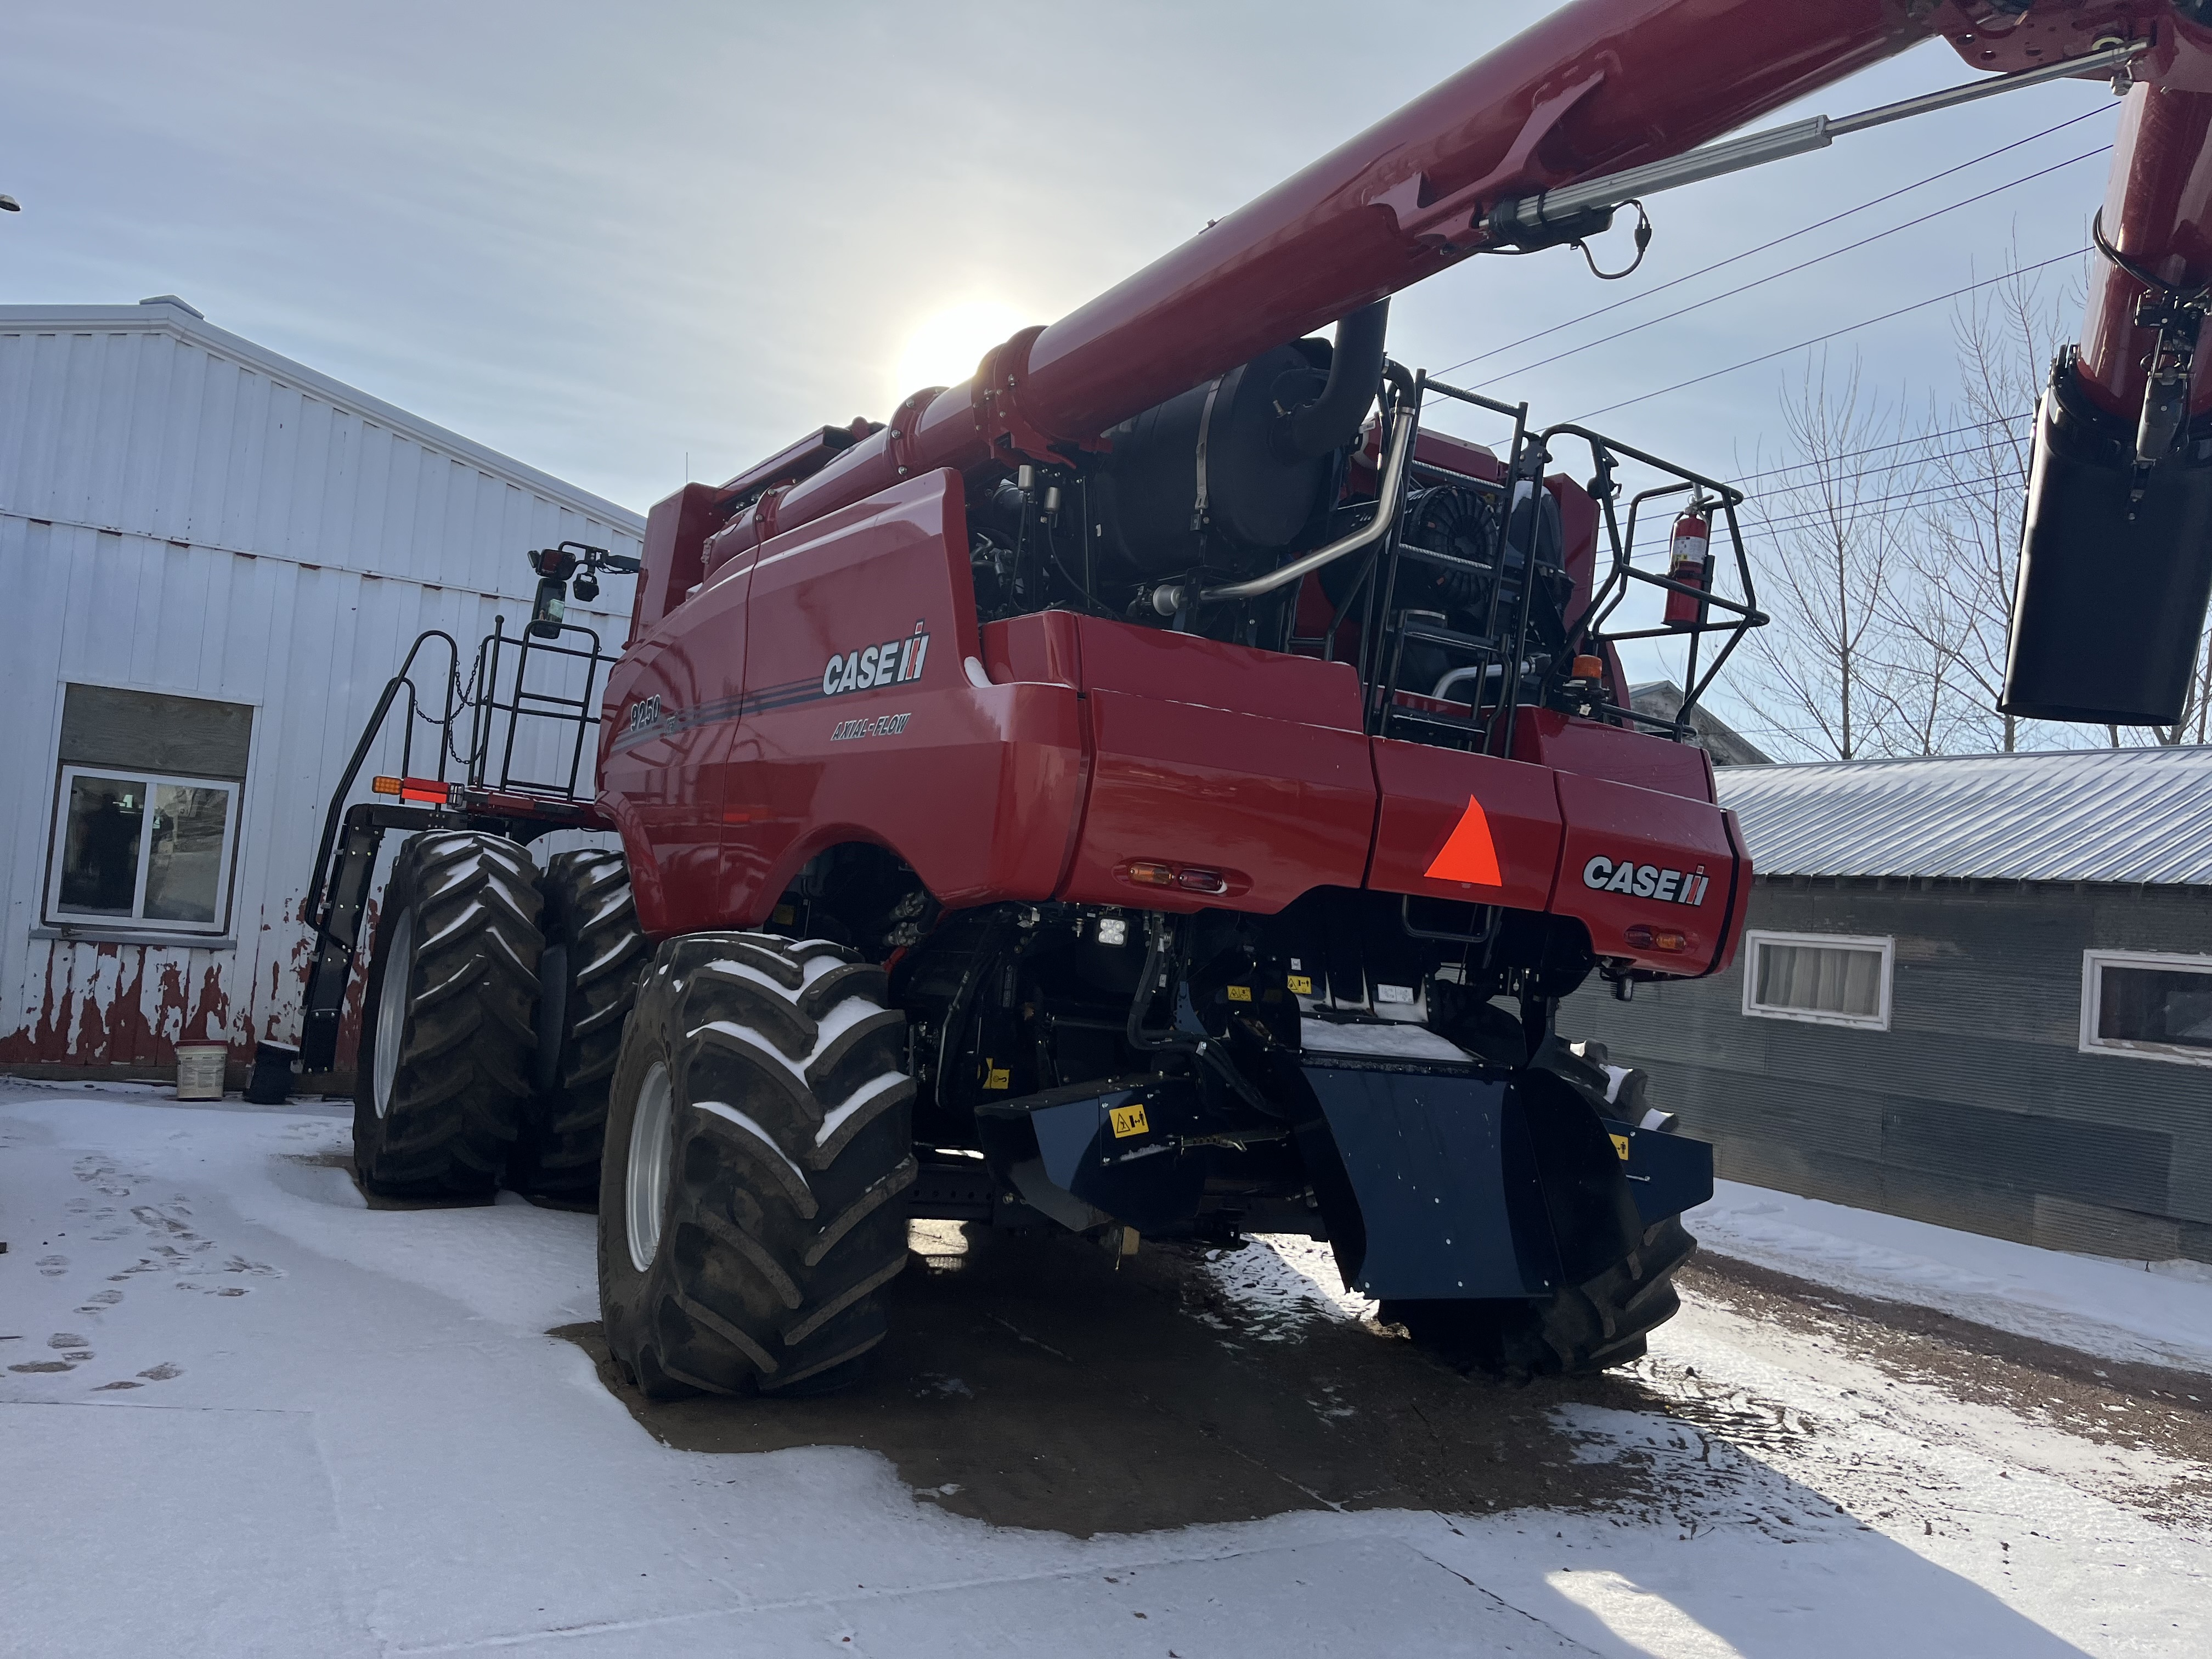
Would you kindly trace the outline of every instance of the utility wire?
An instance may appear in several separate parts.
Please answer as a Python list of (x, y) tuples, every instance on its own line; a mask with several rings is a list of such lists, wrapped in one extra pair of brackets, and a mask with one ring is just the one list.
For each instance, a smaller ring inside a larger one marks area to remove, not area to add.
[[(2012, 447), (2009, 439), (1988, 444), (1955, 450), (1940, 451), (1923, 456), (1914, 456), (1882, 465), (1856, 470), (1849, 475), (1852, 479), (1865, 478), (1919, 466), (1933, 467), (1944, 462), (2003, 453)], [(1747, 501), (1765, 500), (1814, 488), (1816, 480), (1779, 484), (1765, 490), (1747, 493)], [(1812, 462), (1808, 466), (1820, 466), (1824, 462)]]
[(1824, 465), (1911, 446), (1961, 433), (1979, 430), (1993, 426), (2013, 425), (2032, 418), (2032, 413), (2022, 413), (1943, 429), (1918, 436), (1774, 468), (1747, 475), (1735, 480), (1738, 484), (1790, 472), (1807, 470)]
[(1896, 234), (2088, 159), (2109, 153), (2112, 146), (2106, 145), (1954, 203), (1732, 289), (1476, 383), (1480, 386), (1512, 379), (1642, 331), (1679, 318)]
[[(1765, 531), (1789, 530), (1826, 520), (1852, 517), (1864, 509), (1928, 495), (1937, 498), (1921, 502), (1923, 506), (1943, 505), (1948, 501), (1981, 501), (1989, 494), (1979, 487), (1947, 481), (1885, 495), (1838, 503), (1832, 507), (1808, 509), (1773, 519), (1754, 518), (1759, 527)], [(1989, 480), (1990, 487), (2016, 488), (2017, 493), (2025, 494), (2025, 480), (2016, 487), (2008, 486), (2003, 480)]]
[(2108, 112), (2101, 107), (2092, 110), (1870, 199), (1759, 245), (1561, 323), (1548, 326), (1501, 346), (1486, 349), (1437, 372), (1435, 379), (1577, 325), (1776, 247), (1936, 181)]
[(2078, 258), (2090, 251), (2084, 247), (2013, 270), (1777, 349), (1573, 416), (1570, 423), (1575, 424), (1692, 386), (1935, 305), (2000, 282), (2027, 275)]

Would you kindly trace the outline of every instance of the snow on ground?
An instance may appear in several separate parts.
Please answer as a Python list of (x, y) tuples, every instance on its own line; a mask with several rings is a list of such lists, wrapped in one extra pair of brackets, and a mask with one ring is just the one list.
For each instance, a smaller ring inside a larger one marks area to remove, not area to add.
[(1715, 1199), (1684, 1218), (1705, 1249), (1860, 1294), (1929, 1307), (2010, 1332), (2123, 1359), (2212, 1370), (2212, 1286), (2195, 1263), (2136, 1264), (2062, 1253), (1730, 1182), (1718, 1182)]
[[(1559, 1406), (1586, 1460), (1649, 1465), (1658, 1496), (1630, 1510), (1451, 1515), (1325, 1506), (1253, 1522), (1088, 1538), (988, 1526), (922, 1501), (879, 1455), (836, 1444), (738, 1455), (678, 1451), (641, 1429), (576, 1346), (546, 1332), (593, 1316), (593, 1219), (514, 1203), (447, 1211), (367, 1209), (338, 1163), (349, 1131), (336, 1109), (197, 1108), (143, 1093), (37, 1090), (0, 1085), (0, 1652), (31, 1655), (935, 1654), (1826, 1656), (2200, 1654), (2212, 1650), (2203, 1506), (2153, 1521), (2143, 1493), (2189, 1492), (2205, 1473), (1899, 1377), (1821, 1332), (1785, 1328), (1713, 1299), (1692, 1302), (1618, 1397), (1651, 1407)], [(1318, 1248), (1296, 1241), (1230, 1254), (1200, 1268), (1228, 1291), (1222, 1341), (1294, 1341), (1297, 1322), (1355, 1318)], [(1744, 1224), (1808, 1227), (1796, 1209)], [(1950, 1263), (2003, 1285), (2009, 1268)]]

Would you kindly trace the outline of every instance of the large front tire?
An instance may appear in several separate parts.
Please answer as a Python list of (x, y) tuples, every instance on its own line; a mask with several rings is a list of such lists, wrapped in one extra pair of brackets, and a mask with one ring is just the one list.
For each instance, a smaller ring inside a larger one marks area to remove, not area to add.
[(610, 1099), (599, 1199), (599, 1277), (605, 1338), (615, 1360), (650, 1398), (690, 1393), (818, 1392), (849, 1383), (887, 1329), (881, 1291), (903, 1267), (907, 1255), (904, 1191), (917, 1174), (910, 1141), (914, 1084), (903, 1073), (904, 1016), (888, 1006), (884, 970), (828, 942), (732, 933), (690, 935), (664, 944), (646, 973), (627, 1025)]
[(386, 886), (371, 957), (356, 1067), (355, 1149), (356, 1170), (365, 1188), (381, 1195), (427, 1199), (478, 1199), (492, 1194), (532, 1093), (540, 934), (537, 869), (526, 848), (498, 836), (459, 832), (429, 832), (414, 836), (400, 849)]

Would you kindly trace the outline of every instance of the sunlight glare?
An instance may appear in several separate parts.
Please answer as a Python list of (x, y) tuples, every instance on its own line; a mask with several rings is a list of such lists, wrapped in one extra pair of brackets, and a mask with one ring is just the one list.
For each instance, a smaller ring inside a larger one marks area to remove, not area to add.
[(908, 337), (897, 362), (893, 398), (902, 398), (926, 386), (957, 385), (973, 376), (982, 354), (1033, 321), (1010, 305), (998, 301), (975, 301), (952, 307), (928, 319)]

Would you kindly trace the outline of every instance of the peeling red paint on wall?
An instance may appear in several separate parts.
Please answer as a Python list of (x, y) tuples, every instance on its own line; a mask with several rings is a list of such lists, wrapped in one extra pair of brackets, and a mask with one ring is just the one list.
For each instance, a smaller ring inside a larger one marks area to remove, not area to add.
[(0, 1063), (157, 1066), (173, 1063), (178, 1041), (212, 1036), (227, 1042), (240, 1060), (250, 1056), (251, 1042), (241, 1022), (233, 1022), (231, 1000), (219, 965), (210, 963), (200, 969), (194, 986), (181, 947), (48, 942), (35, 1019), (0, 1039)]

